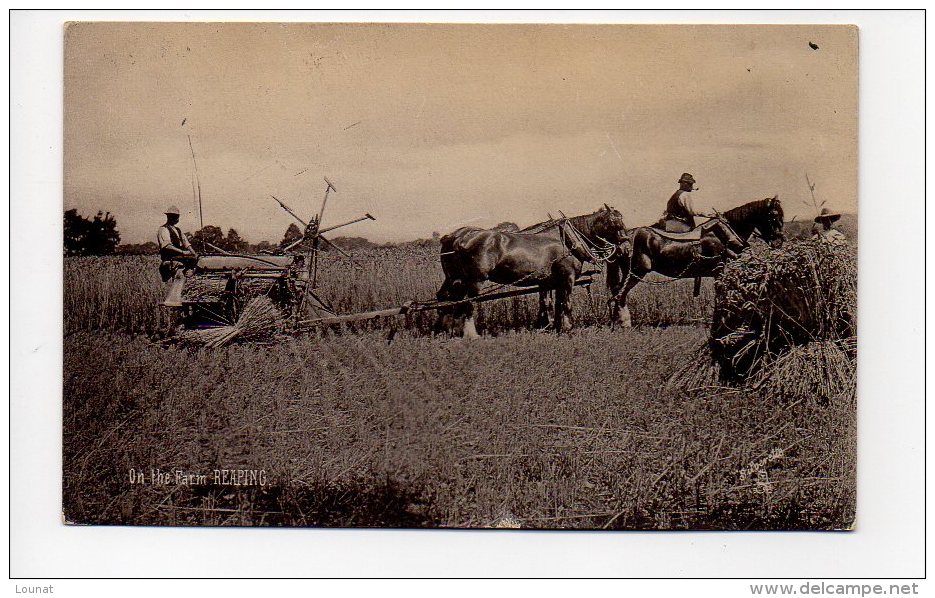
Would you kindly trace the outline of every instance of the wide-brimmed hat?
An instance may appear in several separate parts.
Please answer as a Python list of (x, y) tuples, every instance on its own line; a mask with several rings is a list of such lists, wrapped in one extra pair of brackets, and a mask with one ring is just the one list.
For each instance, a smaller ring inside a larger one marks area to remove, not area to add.
[(167, 215), (180, 215), (180, 211), (178, 207), (174, 205), (170, 205), (165, 211), (164, 213)]
[(841, 215), (838, 213), (830, 211), (828, 208), (822, 208), (820, 215), (815, 217), (814, 220), (816, 222), (820, 222), (827, 221), (832, 223), (840, 219)]
[(696, 182), (693, 176), (689, 173), (683, 173), (680, 178), (678, 182), (681, 183), (688, 183), (693, 184)]

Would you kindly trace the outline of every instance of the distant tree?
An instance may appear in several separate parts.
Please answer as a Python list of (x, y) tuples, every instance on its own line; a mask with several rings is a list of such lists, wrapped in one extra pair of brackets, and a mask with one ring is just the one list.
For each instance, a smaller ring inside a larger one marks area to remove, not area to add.
[(224, 235), (222, 230), (218, 226), (207, 225), (194, 233), (191, 237), (192, 241), (192, 245), (196, 251), (201, 251), (210, 250), (209, 244), (224, 249)]
[(433, 239), (423, 238), (407, 241), (389, 242), (373, 245), (377, 247), (402, 249), (433, 248), (439, 246), (439, 239)]
[(282, 249), (283, 248), (299, 240), (303, 237), (302, 231), (295, 223), (291, 223), (287, 229), (283, 238), (279, 245)]
[(224, 240), (222, 248), (228, 251), (238, 253), (243, 252), (247, 249), (249, 244), (241, 238), (238, 232), (231, 227), (228, 231), (227, 236)]
[[(362, 237), (348, 237), (342, 236), (331, 239), (333, 243), (342, 249), (348, 250), (361, 249), (367, 249), (375, 247), (377, 246), (367, 239)], [(324, 246), (321, 250), (329, 250), (328, 246)]]
[(99, 211), (92, 220), (79, 215), (76, 208), (64, 212), (64, 255), (113, 255), (120, 241), (120, 235), (116, 227), (116, 219), (108, 212), (106, 213)]
[(90, 226), (88, 240), (91, 255), (111, 255), (115, 253), (116, 248), (119, 244), (120, 240), (120, 235), (116, 227), (117, 225), (115, 218), (108, 212), (104, 213), (99, 211), (91, 221)]
[(77, 209), (72, 209), (64, 212), (64, 249), (65, 255), (82, 255), (84, 247), (84, 240), (87, 233), (86, 219), (77, 214)]
[(272, 252), (276, 250), (278, 246), (265, 240), (261, 241), (254, 246), (253, 245), (253, 249), (258, 252)]

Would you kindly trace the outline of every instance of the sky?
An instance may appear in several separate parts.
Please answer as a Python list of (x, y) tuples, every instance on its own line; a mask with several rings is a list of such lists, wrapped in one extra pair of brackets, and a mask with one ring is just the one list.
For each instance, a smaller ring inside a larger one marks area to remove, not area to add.
[(65, 30), (64, 207), (87, 215), (106, 210), (115, 215), (124, 244), (154, 240), (168, 204), (182, 209), (182, 229), (192, 232), (201, 226), (192, 181), (200, 180), (204, 223), (237, 230), (248, 242), (279, 241), (292, 219), (269, 196), (276, 195), (304, 217), (318, 212), (328, 177), (338, 190), (329, 197), (324, 226), (370, 213), (378, 218), (334, 232), (384, 242), (422, 238), (466, 225), (489, 226), (508, 220), (524, 226), (546, 219), (548, 213), (584, 214), (608, 203), (621, 211), (628, 226), (646, 225), (658, 219), (682, 172), (692, 172), (699, 188), (692, 196), (697, 210), (723, 209), (779, 194), (788, 218), (811, 219), (816, 213), (805, 178), (807, 172), (818, 200), (833, 210), (857, 213), (857, 28), (848, 26), (459, 25), (215, 23), (70, 23)]

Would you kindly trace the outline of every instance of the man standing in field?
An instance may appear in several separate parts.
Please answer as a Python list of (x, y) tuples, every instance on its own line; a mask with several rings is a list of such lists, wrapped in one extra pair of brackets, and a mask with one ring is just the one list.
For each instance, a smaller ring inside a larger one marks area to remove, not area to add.
[(695, 228), (695, 216), (705, 217), (705, 214), (695, 212), (689, 194), (696, 189), (694, 177), (689, 173), (683, 173), (678, 182), (680, 187), (668, 200), (664, 214), (657, 227), (669, 232), (686, 232)]
[(159, 229), (157, 233), (157, 242), (159, 246), (161, 261), (159, 269), (162, 281), (167, 284), (167, 294), (162, 304), (167, 320), (167, 334), (172, 334), (180, 314), (178, 308), (182, 307), (182, 291), (184, 283), (184, 270), (194, 267), (198, 257), (187, 238), (178, 227), (180, 216), (180, 210), (174, 205), (165, 210), (166, 222)]
[(816, 240), (834, 244), (842, 244), (846, 243), (846, 237), (841, 231), (831, 227), (834, 223), (841, 218), (840, 214), (832, 212), (828, 208), (823, 208), (818, 216), (814, 220), (816, 224), (820, 224), (821, 228), (814, 228), (812, 238)]

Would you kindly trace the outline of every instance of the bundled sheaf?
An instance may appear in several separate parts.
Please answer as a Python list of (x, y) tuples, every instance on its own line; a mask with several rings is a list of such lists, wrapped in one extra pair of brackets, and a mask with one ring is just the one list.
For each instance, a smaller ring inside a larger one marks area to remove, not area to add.
[(767, 361), (754, 375), (754, 386), (763, 390), (767, 395), (780, 397), (787, 400), (806, 400), (813, 399), (823, 404), (836, 399), (844, 400), (853, 399), (856, 395), (856, 361), (853, 356), (855, 349), (855, 339), (851, 338), (844, 341), (816, 341), (803, 345), (791, 347), (776, 357)]
[(827, 398), (844, 390), (853, 380), (853, 360), (855, 349), (857, 296), (856, 283), (856, 249), (848, 245), (808, 240), (787, 243), (779, 250), (761, 244), (752, 247), (727, 265), (715, 284), (715, 304), (709, 347), (723, 379), (734, 381), (755, 377), (758, 385), (774, 387), (788, 394), (806, 393), (806, 387)]
[(268, 342), (272, 340), (282, 331), (283, 319), (280, 311), (267, 296), (261, 296), (253, 299), (245, 306), (236, 322), (232, 325), (181, 332), (179, 336), (180, 342), (212, 348), (221, 347), (235, 340), (255, 342)]

